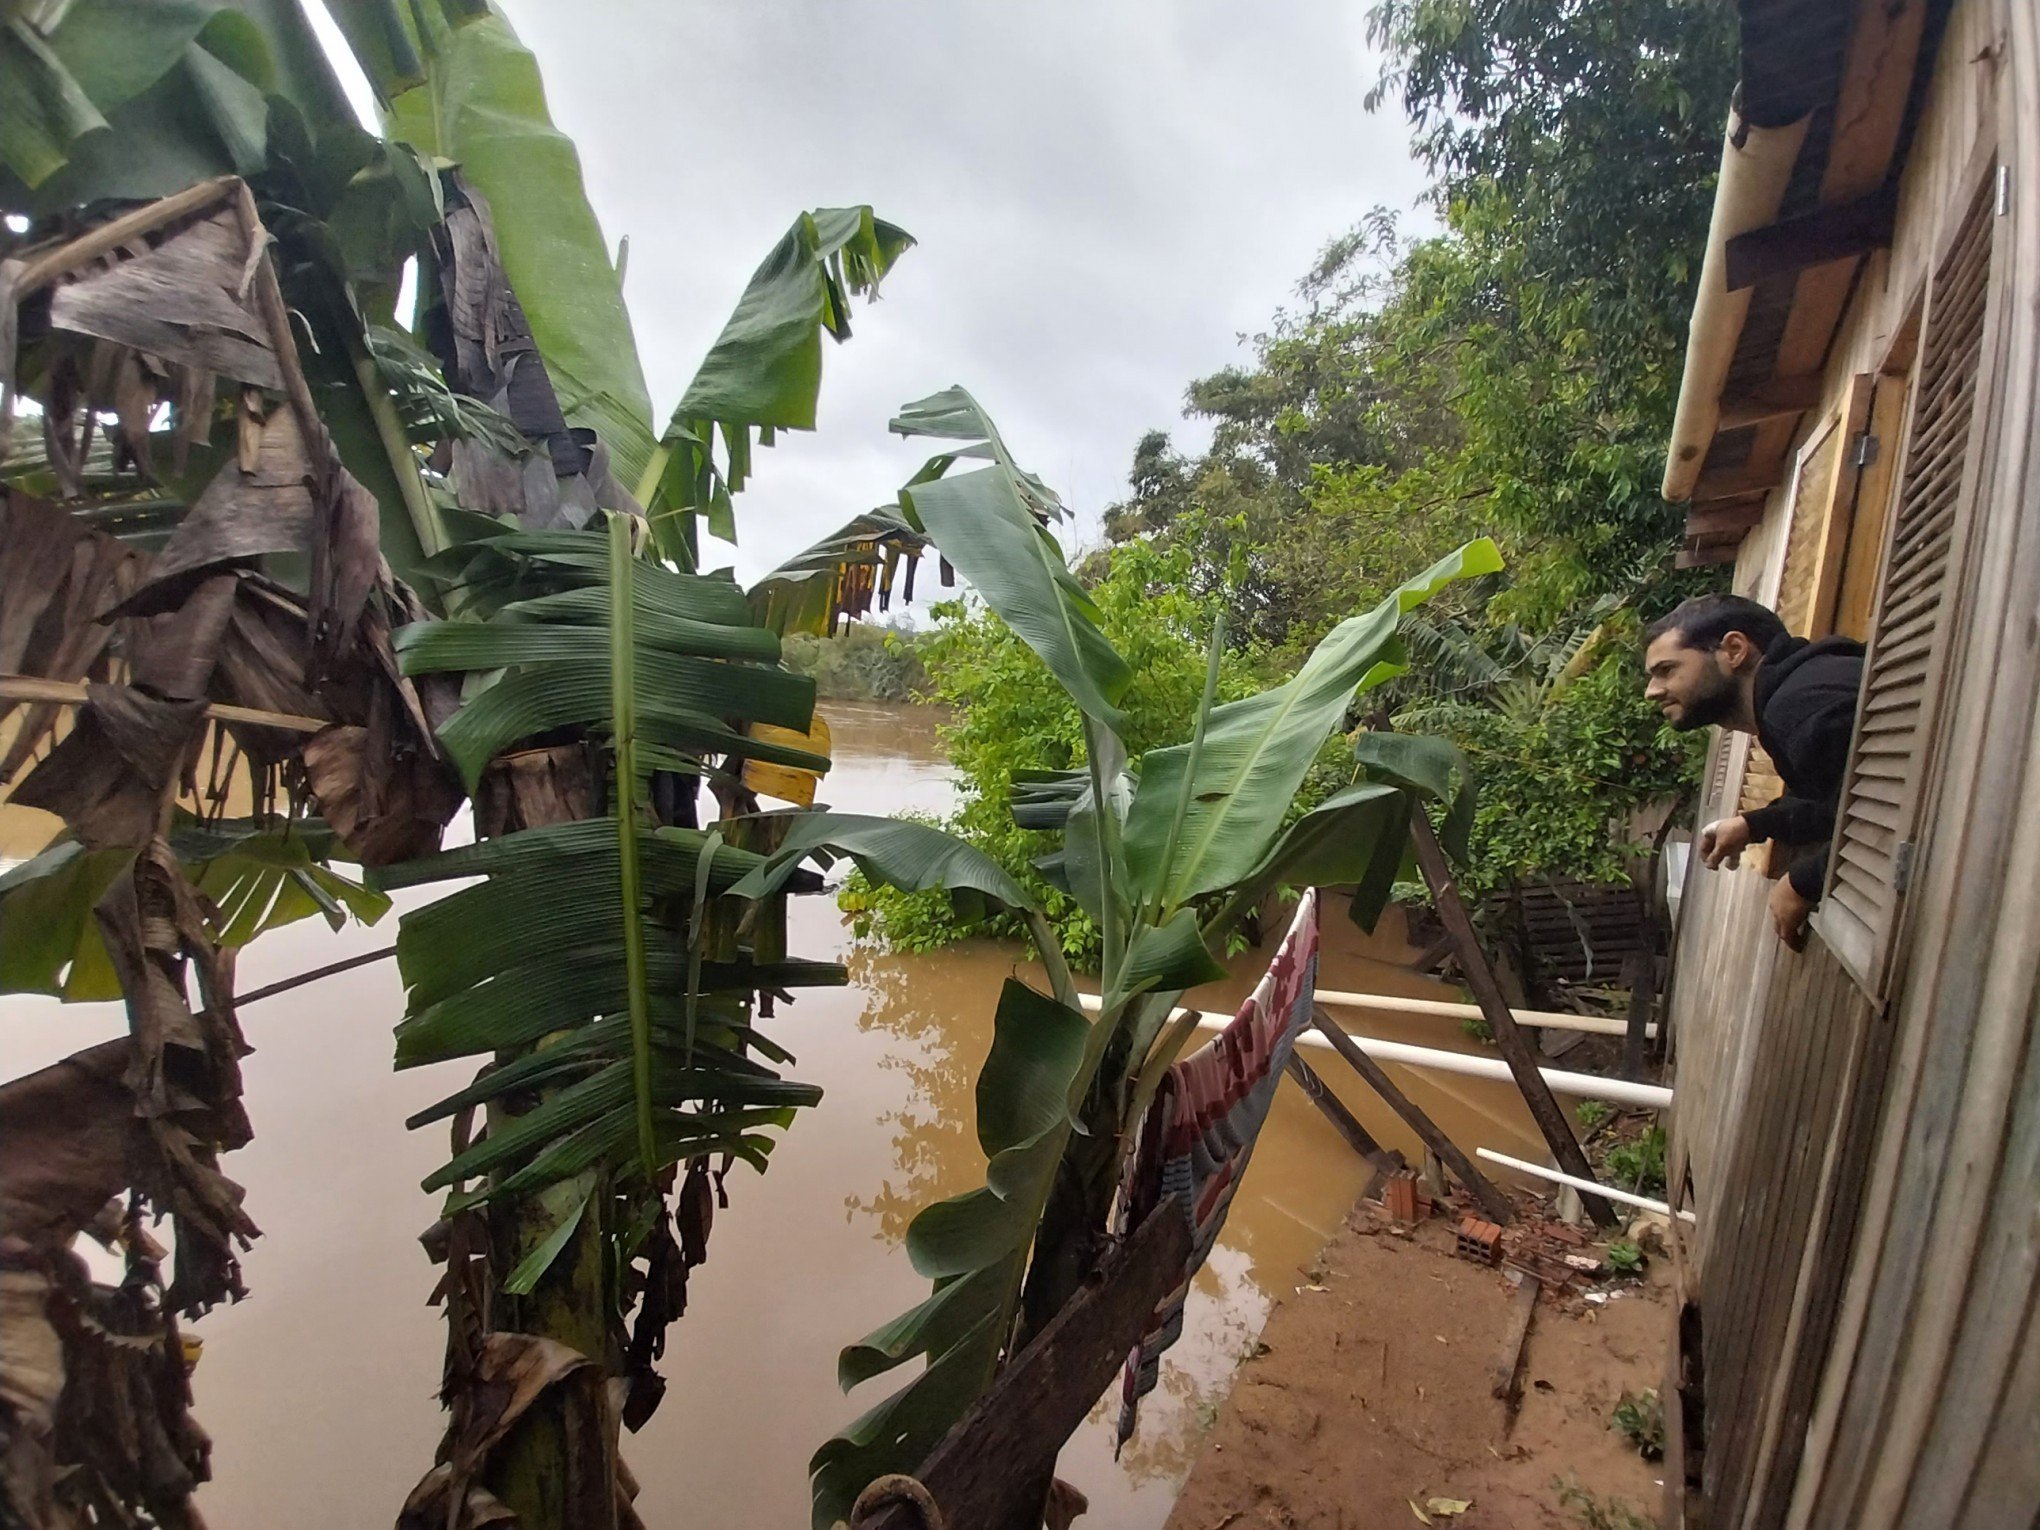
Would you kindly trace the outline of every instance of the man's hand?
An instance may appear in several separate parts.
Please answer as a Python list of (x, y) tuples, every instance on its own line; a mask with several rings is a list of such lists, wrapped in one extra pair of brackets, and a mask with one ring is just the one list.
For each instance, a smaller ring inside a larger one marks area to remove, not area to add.
[(1711, 870), (1726, 866), (1731, 869), (1739, 865), (1740, 855), (1750, 842), (1750, 833), (1746, 818), (1739, 815), (1708, 824), (1701, 831), (1698, 844), (1702, 861)]
[(1778, 938), (1794, 951), (1803, 950), (1806, 940), (1808, 919), (1815, 905), (1804, 897), (1794, 888), (1790, 876), (1778, 880), (1769, 899), (1768, 909)]

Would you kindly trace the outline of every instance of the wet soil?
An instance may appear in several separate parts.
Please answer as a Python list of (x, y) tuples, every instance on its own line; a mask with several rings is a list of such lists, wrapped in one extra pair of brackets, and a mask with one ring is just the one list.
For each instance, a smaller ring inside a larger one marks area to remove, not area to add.
[[(1622, 1397), (1660, 1384), (1672, 1311), (1662, 1274), (1596, 1286), (1598, 1305), (1576, 1295), (1540, 1300), (1525, 1353), (1520, 1407), (1512, 1413), (1492, 1396), (1492, 1374), (1510, 1330), (1513, 1289), (1502, 1271), (1457, 1257), (1448, 1224), (1436, 1218), (1411, 1233), (1363, 1202), (1275, 1304), (1258, 1344), (1244, 1364), (1167, 1522), (1167, 1530), (1373, 1530), (1432, 1522), (1465, 1530), (1575, 1530), (1586, 1521), (1560, 1498), (1567, 1486), (1590, 1493), (1615, 1525), (1653, 1525), (1662, 1495), (1660, 1466), (1645, 1461), (1610, 1419)], [(1428, 1509), (1433, 1497), (1470, 1504), (1457, 1515)], [(1613, 1513), (1615, 1499), (1636, 1518)]]

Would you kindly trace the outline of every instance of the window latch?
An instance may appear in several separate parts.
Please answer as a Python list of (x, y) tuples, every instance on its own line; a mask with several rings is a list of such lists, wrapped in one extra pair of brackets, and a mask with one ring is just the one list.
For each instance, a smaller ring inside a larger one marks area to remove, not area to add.
[(1877, 461), (1881, 450), (1881, 440), (1874, 434), (1867, 431), (1857, 437), (1854, 456), (1854, 464), (1858, 469), (1868, 468)]
[(1899, 843), (1894, 852), (1893, 884), (1895, 893), (1903, 894), (1908, 890), (1914, 868), (1915, 852), (1914, 842), (1907, 840)]

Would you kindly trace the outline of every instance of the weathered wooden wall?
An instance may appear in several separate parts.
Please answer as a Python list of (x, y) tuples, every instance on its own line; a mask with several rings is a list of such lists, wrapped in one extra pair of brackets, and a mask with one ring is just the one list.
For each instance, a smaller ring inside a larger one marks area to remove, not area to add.
[[(1695, 872), (1688, 888), (1670, 1008), (1677, 1090), (1672, 1149), (1673, 1191), (1698, 1212), (1683, 1279), (1699, 1309), (1706, 1410), (1702, 1522), (1719, 1530), (1783, 1526), (1796, 1530), (1991, 1530), (2040, 1523), (2040, 877), (2040, 364), (2040, 10), (2029, 0), (1959, 0), (1938, 54), (1932, 90), (1902, 177), (1897, 241), (1866, 267), (1826, 364), (1829, 402), (1893, 354), (1953, 226), (1989, 183), (1996, 245), (1968, 481), (1969, 523), (1948, 578), (1949, 635), (1939, 708), (1922, 740), (1915, 870), (1898, 916), (1889, 975), (1858, 982), (1817, 939), (1805, 955), (1784, 954), (1768, 932), (1760, 874)], [(1789, 486), (1742, 548), (1735, 587), (1760, 598), (1776, 590)], [(1747, 745), (1734, 742), (1700, 821), (1730, 809)]]

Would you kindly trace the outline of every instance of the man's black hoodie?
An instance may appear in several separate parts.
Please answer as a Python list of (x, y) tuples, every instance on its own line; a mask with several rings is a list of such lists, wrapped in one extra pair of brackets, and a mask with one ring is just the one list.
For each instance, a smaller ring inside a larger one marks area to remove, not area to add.
[(1767, 806), (1745, 815), (1752, 841), (1777, 840), (1803, 850), (1787, 873), (1800, 896), (1817, 902), (1823, 889), (1829, 850), (1846, 769), (1863, 668), (1864, 645), (1848, 638), (1830, 637), (1812, 641), (1787, 635), (1769, 645), (1753, 682), (1758, 740), (1774, 763), (1786, 793)]

